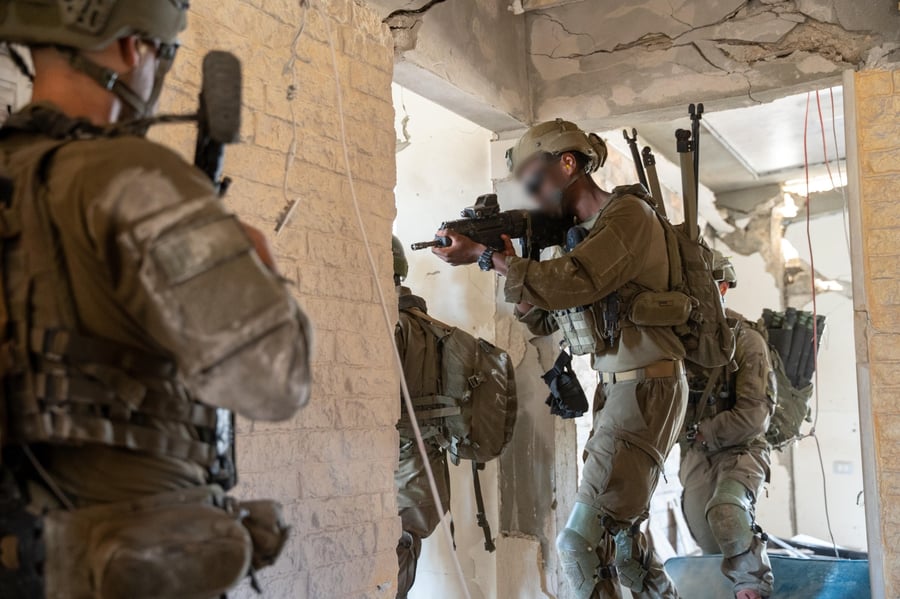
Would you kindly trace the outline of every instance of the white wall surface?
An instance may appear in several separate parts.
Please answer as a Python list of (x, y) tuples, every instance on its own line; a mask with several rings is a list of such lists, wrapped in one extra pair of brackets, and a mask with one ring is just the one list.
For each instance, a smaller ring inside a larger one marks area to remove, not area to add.
[[(408, 248), (411, 243), (431, 239), (442, 221), (458, 218), (461, 209), (472, 204), (477, 196), (492, 191), (488, 155), (491, 132), (395, 84), (393, 88), (399, 139), (403, 139), (401, 121), (408, 115), (409, 145), (397, 154), (397, 214), (395, 232), (407, 248), (410, 272), (405, 284), (427, 300), (430, 315), (490, 341), (494, 341), (495, 275), (484, 273), (474, 267), (453, 268), (439, 260), (427, 250), (412, 252)], [(483, 536), (476, 524), (470, 462), (462, 462), (458, 468), (451, 465), (451, 511), (455, 522), (456, 552), (465, 573), (472, 599), (496, 599), (496, 554), (488, 554), (483, 547)], [(443, 530), (440, 526), (423, 544), (416, 584), (409, 596), (413, 599), (457, 598), (463, 596)], [(492, 529), (497, 533), (497, 467), (494, 461), (480, 475)]]
[[(828, 317), (818, 357), (819, 418), (816, 431), (822, 449), (832, 529), (837, 543), (855, 548), (865, 549), (866, 541), (863, 489), (856, 376), (852, 302), (848, 284), (844, 292), (819, 293), (817, 301), (819, 313)], [(798, 532), (828, 540), (821, 471), (814, 439), (804, 439), (794, 449), (795, 481)], [(844, 231), (844, 220), (840, 212), (812, 219), (810, 229), (816, 270), (825, 277), (850, 282), (850, 255)], [(809, 261), (805, 221), (788, 226), (785, 237), (799, 250), (801, 259)], [(812, 303), (803, 306), (804, 310), (812, 311)], [(814, 397), (813, 414), (817, 411)]]

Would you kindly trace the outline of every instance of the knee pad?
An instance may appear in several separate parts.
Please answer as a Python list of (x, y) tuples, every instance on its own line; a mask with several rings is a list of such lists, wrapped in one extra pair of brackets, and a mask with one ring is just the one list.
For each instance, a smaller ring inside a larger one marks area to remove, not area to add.
[(602, 515), (600, 511), (582, 503), (576, 503), (571, 513), (565, 529), (558, 535), (556, 543), (559, 556), (574, 599), (589, 599), (598, 581), (601, 564), (597, 551), (597, 546), (606, 530), (601, 523)]
[(727, 479), (718, 485), (715, 494), (707, 504), (706, 515), (710, 528), (724, 556), (728, 558), (742, 554), (750, 549), (755, 534), (752, 515), (753, 503), (752, 496), (742, 484), (736, 481)]
[(645, 567), (642, 553), (635, 537), (636, 533), (634, 526), (618, 531), (615, 537), (616, 552), (615, 557), (615, 563), (620, 583), (634, 592), (643, 592), (645, 578), (649, 570)]

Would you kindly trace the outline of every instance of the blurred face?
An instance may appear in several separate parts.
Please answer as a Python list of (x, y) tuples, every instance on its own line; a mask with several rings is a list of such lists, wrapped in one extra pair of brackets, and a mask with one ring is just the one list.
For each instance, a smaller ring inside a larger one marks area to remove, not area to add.
[(550, 214), (560, 214), (564, 209), (564, 196), (572, 178), (575, 166), (574, 155), (566, 153), (560, 156), (548, 155), (538, 156), (526, 163), (519, 171), (517, 178), (522, 184), (527, 195), (538, 204), (541, 210)]
[(720, 293), (723, 298), (727, 295), (726, 294), (730, 287), (729, 283), (726, 281), (721, 281), (717, 283), (719, 288)]

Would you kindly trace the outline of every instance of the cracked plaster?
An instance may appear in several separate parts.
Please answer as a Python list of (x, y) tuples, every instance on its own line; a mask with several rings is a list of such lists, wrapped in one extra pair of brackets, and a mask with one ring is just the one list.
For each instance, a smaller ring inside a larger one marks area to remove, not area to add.
[[(756, 95), (778, 89), (795, 87), (838, 75), (842, 69), (880, 64), (897, 48), (900, 37), (900, 18), (895, 10), (884, 11), (884, 7), (847, 7), (855, 3), (806, 0), (707, 0), (703, 1), (649, 0), (624, 4), (605, 1), (569, 5), (528, 15), (529, 26), (531, 79), (536, 121), (561, 115), (576, 120), (590, 119), (602, 122), (604, 118), (668, 108), (701, 96), (705, 101), (738, 98), (731, 106), (760, 101)], [(597, 102), (598, 89), (615, 89), (615, 93), (602, 93), (605, 102)]]

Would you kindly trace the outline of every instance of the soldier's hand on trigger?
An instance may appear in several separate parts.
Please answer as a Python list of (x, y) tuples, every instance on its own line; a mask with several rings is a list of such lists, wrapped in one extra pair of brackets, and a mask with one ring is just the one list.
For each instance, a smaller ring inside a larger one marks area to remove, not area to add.
[(274, 273), (279, 273), (267, 239), (263, 233), (258, 229), (245, 223), (241, 222), (242, 227), (253, 245), (259, 257), (265, 266)]

